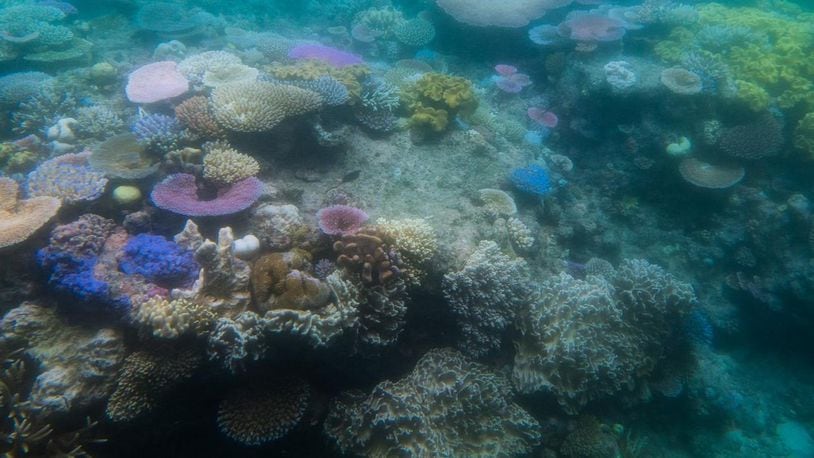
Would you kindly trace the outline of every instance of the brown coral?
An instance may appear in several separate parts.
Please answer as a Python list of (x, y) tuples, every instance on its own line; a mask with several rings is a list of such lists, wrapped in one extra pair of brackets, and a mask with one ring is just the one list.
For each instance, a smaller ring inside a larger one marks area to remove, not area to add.
[(297, 426), (304, 416), (309, 406), (310, 388), (307, 382), (298, 378), (287, 377), (254, 386), (237, 388), (219, 403), (217, 422), (221, 431), (232, 439), (245, 445), (260, 445), (282, 438)]
[(399, 257), (394, 247), (386, 243), (383, 238), (385, 235), (374, 229), (364, 229), (355, 234), (343, 236), (341, 240), (335, 242), (333, 246), (335, 252), (339, 254), (337, 260), (338, 265), (358, 274), (365, 285), (379, 285), (384, 284), (396, 278), (400, 272), (400, 264)]
[(43, 196), (24, 200), (18, 200), (18, 184), (10, 178), (0, 177), (0, 249), (17, 244), (26, 240), (55, 216), (61, 205), (60, 200), (56, 198)]
[(194, 132), (205, 138), (221, 138), (226, 135), (226, 131), (217, 122), (210, 111), (208, 99), (203, 96), (193, 96), (179, 104), (175, 109), (176, 117), (185, 125)]
[(286, 309), (301, 310), (306, 310), (318, 308), (327, 304), (331, 295), (331, 291), (328, 285), (305, 272), (310, 266), (310, 254), (304, 251), (296, 249), (288, 252), (268, 254), (257, 260), (252, 268), (252, 287), (254, 298), (258, 306), (264, 310)]

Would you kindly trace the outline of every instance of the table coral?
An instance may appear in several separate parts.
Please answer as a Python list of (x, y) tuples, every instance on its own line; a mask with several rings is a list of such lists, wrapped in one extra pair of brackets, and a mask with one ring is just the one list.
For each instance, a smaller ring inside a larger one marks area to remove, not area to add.
[(70, 153), (55, 157), (40, 164), (35, 170), (28, 174), (26, 182), (26, 192), (30, 197), (48, 196), (60, 199), (65, 203), (69, 204), (95, 200), (102, 196), (108, 181), (103, 174), (92, 169), (87, 161), (92, 154), (89, 150), (78, 154)]
[(317, 93), (289, 85), (255, 81), (248, 82), (244, 81), (219, 86), (213, 90), (210, 99), (212, 113), (219, 124), (229, 130), (240, 132), (261, 132), (270, 130), (287, 118), (304, 114), (319, 109), (322, 105), (322, 99)]
[(23, 200), (18, 200), (18, 184), (10, 178), (0, 177), (0, 249), (20, 243), (26, 240), (55, 216), (61, 205), (60, 200), (56, 198), (44, 196)]
[(186, 216), (213, 216), (233, 214), (244, 210), (251, 206), (260, 196), (263, 190), (263, 183), (256, 178), (250, 177), (226, 186), (217, 186), (212, 196), (208, 199), (200, 197), (198, 193), (199, 189), (195, 175), (181, 173), (170, 175), (152, 189), (151, 198), (154, 204), (159, 208)]

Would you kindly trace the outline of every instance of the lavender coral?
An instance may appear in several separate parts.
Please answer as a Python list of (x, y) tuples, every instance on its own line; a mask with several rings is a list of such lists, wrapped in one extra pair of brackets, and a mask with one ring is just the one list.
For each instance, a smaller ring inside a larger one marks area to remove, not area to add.
[(209, 199), (199, 197), (199, 188), (194, 175), (181, 173), (168, 176), (165, 180), (155, 186), (151, 194), (152, 201), (159, 208), (187, 216), (214, 216), (231, 214), (247, 209), (260, 197), (264, 184), (254, 177), (247, 178), (227, 186), (223, 186), (216, 188)]
[(56, 197), (69, 204), (84, 201), (92, 201), (102, 196), (108, 181), (103, 174), (92, 169), (87, 162), (91, 154), (88, 150), (78, 154), (71, 153), (58, 156), (42, 163), (33, 171), (29, 174), (26, 183), (26, 190), (29, 197), (45, 196)]
[(365, 212), (357, 208), (344, 205), (335, 205), (321, 209), (317, 213), (317, 218), (320, 229), (326, 234), (342, 236), (354, 234), (359, 231), (367, 220), (368, 216)]

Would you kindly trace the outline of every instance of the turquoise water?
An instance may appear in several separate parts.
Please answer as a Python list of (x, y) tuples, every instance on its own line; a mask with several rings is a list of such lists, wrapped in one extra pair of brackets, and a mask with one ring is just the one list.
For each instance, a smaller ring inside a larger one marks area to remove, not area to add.
[(8, 456), (593, 457), (814, 457), (814, 371), (811, 365), (814, 283), (814, 161), (814, 11), (809, 3), (772, 0), (725, 2), (515, 0), (162, 1), (8, 1), (0, 3), (0, 254), (0, 450)]

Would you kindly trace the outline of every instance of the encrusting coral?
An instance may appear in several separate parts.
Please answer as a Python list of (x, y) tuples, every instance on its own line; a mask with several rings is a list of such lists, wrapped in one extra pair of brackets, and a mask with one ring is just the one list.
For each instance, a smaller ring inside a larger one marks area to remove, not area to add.
[(532, 301), (518, 316), (517, 323), (520, 333), (517, 340), (513, 379), (516, 387), (523, 392), (547, 391), (553, 394), (566, 411), (576, 413), (589, 401), (616, 394), (625, 387), (633, 387), (639, 379), (648, 375), (663, 356), (667, 339), (679, 329), (682, 317), (689, 312), (695, 301), (695, 296), (690, 285), (680, 282), (659, 267), (640, 260), (627, 260), (608, 278), (590, 275), (584, 280), (576, 279), (564, 272), (546, 281), (540, 289), (538, 299)]
[(492, 456), (518, 456), (529, 452), (541, 439), (538, 422), (512, 400), (512, 389), (508, 380), (492, 372), (485, 366), (468, 361), (460, 352), (450, 349), (435, 349), (429, 351), (420, 359), (411, 373), (397, 381), (386, 380), (378, 384), (369, 395), (357, 392), (345, 393), (332, 403), (323, 429), (343, 453), (377, 457), (385, 457), (397, 455), (450, 457), (455, 456), (483, 457)]

